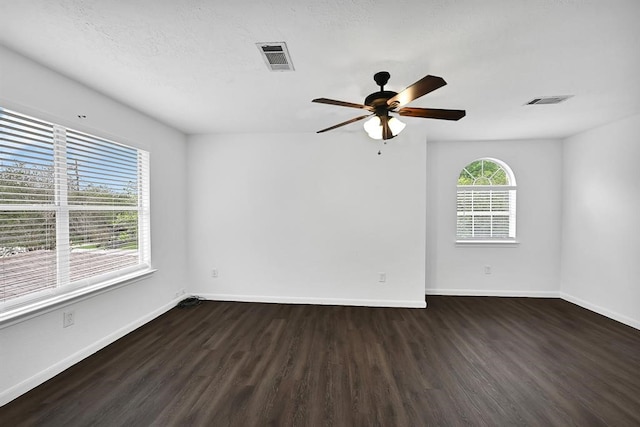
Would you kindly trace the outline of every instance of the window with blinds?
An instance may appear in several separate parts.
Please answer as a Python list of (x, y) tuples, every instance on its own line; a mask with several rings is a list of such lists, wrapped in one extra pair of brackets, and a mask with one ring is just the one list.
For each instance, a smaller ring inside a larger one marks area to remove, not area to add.
[(458, 178), (457, 193), (457, 240), (462, 241), (515, 241), (516, 233), (516, 191), (515, 178), (512, 171), (505, 163), (495, 159), (478, 159), (464, 167)]
[(87, 286), (104, 283), (124, 275), (150, 268), (149, 233), (149, 157), (147, 152), (0, 108), (0, 304), (6, 308), (39, 299), (45, 299)]

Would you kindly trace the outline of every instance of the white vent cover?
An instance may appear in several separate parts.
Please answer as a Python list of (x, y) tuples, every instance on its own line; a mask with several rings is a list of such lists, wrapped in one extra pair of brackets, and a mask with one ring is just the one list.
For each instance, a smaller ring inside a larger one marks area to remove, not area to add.
[(268, 67), (272, 71), (293, 71), (294, 69), (287, 47), (285, 42), (273, 42), (269, 43), (256, 43)]
[(574, 95), (564, 95), (562, 96), (548, 96), (535, 98), (524, 105), (540, 105), (557, 104), (565, 101)]

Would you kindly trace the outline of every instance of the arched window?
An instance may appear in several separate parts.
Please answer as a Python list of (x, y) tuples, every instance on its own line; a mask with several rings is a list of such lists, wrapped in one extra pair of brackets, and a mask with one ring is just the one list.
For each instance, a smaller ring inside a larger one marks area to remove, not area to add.
[(483, 158), (474, 161), (465, 166), (459, 174), (457, 185), (457, 241), (515, 241), (516, 233), (516, 182), (513, 173), (507, 164), (497, 159), (489, 158)]

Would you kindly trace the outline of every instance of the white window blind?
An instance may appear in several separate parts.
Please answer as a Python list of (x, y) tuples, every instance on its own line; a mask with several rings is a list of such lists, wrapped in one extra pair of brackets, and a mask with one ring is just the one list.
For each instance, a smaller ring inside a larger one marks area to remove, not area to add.
[(473, 238), (480, 239), (489, 239), (498, 238), (502, 239), (515, 237), (515, 223), (513, 219), (515, 215), (514, 209), (515, 205), (515, 190), (507, 189), (479, 190), (473, 187), (468, 188), (458, 187), (458, 201), (457, 214), (458, 238), (465, 239)]
[(479, 159), (466, 166), (461, 173), (458, 181), (457, 192), (457, 240), (463, 240), (502, 241), (515, 239), (516, 223), (516, 195), (515, 178), (507, 165), (495, 159)]
[(149, 188), (148, 175), (149, 157), (147, 152), (39, 120), (0, 108), (0, 303), (5, 308), (40, 298), (44, 298), (98, 283), (150, 266), (149, 233)]

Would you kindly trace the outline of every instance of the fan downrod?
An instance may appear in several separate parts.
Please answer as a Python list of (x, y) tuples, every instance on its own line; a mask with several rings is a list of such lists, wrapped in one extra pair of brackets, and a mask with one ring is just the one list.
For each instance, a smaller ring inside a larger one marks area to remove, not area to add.
[(366, 97), (364, 104), (371, 107), (374, 107), (376, 115), (387, 115), (387, 111), (394, 109), (387, 106), (387, 100), (398, 94), (392, 91), (385, 91), (384, 87), (390, 79), (390, 73), (385, 71), (381, 71), (374, 74), (374, 80), (380, 87), (380, 91), (373, 93)]

